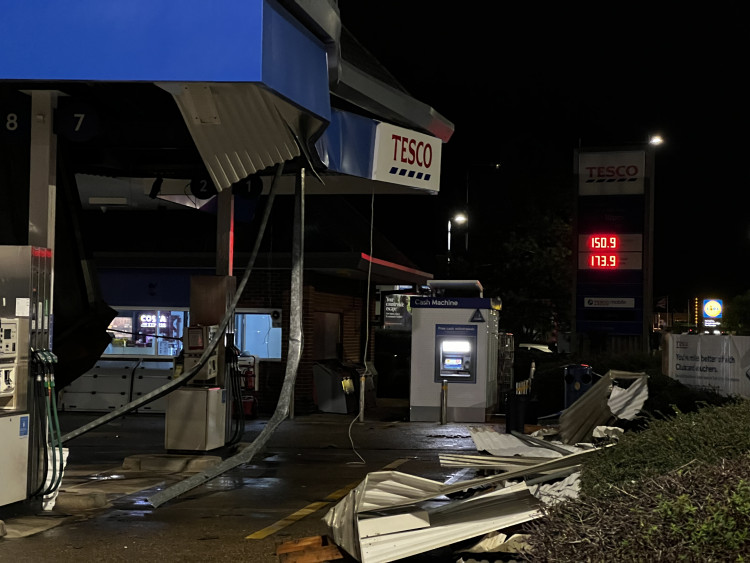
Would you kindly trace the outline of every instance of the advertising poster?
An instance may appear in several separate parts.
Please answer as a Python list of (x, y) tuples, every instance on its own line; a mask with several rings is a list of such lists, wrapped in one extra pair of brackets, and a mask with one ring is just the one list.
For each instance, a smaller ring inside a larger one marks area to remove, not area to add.
[(745, 336), (701, 335), (687, 335), (665, 334), (666, 350), (668, 354), (668, 375), (687, 386), (703, 389), (709, 389), (725, 396), (735, 396), (750, 397), (750, 337)]

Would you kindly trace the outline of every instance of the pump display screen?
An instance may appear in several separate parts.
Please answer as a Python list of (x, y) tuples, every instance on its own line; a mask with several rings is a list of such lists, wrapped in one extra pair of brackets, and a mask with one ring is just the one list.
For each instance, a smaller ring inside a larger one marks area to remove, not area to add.
[(203, 327), (188, 327), (188, 349), (192, 350), (201, 349), (205, 348)]

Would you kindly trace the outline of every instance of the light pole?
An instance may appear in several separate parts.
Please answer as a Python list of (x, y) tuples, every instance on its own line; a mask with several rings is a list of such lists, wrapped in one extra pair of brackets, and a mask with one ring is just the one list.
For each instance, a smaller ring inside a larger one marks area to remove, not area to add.
[[(447, 264), (448, 268), (447, 273), (450, 274), (451, 251), (452, 224), (464, 224), (468, 222), (468, 218), (466, 214), (462, 213), (458, 213), (448, 220), (447, 233)], [(466, 245), (468, 252), (468, 239)]]
[[(470, 185), (471, 175), (472, 171), (477, 171), (484, 172), (485, 176), (492, 171), (498, 171), (501, 167), (501, 163), (496, 162), (494, 163), (477, 163), (469, 164), (466, 171), (465, 186), (465, 209), (467, 214), (471, 212), (469, 205)], [(469, 237), (468, 225), (465, 234), (465, 250), (468, 255)]]

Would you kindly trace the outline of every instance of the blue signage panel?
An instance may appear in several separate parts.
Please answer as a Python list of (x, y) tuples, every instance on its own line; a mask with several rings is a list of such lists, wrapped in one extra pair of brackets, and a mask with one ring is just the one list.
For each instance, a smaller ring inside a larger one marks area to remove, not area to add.
[(491, 300), (488, 298), (465, 297), (461, 298), (431, 297), (411, 297), (411, 308), (440, 308), (463, 309), (491, 309)]
[(256, 82), (262, 79), (263, 0), (218, 0), (209, 3), (204, 0), (77, 0), (73, 2), (50, 2), (46, 0), (25, 0), (3, 4), (3, 32), (0, 36), (0, 79), (43, 80), (154, 81)]
[(19, 428), (19, 437), (28, 437), (29, 431), (29, 415), (23, 415), (20, 417)]
[(316, 143), (316, 148), (321, 159), (328, 169), (336, 172), (368, 179), (372, 177), (373, 158), (375, 147), (375, 135), (377, 122), (370, 118), (339, 110), (332, 109), (330, 124)]

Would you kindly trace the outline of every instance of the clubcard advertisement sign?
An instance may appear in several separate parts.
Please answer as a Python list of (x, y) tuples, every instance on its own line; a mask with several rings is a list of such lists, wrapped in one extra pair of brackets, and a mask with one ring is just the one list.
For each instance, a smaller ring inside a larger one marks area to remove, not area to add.
[(750, 337), (743, 336), (701, 335), (685, 335), (665, 334), (665, 343), (668, 354), (668, 375), (686, 385), (691, 387), (712, 390), (724, 396), (741, 396), (750, 399)]

